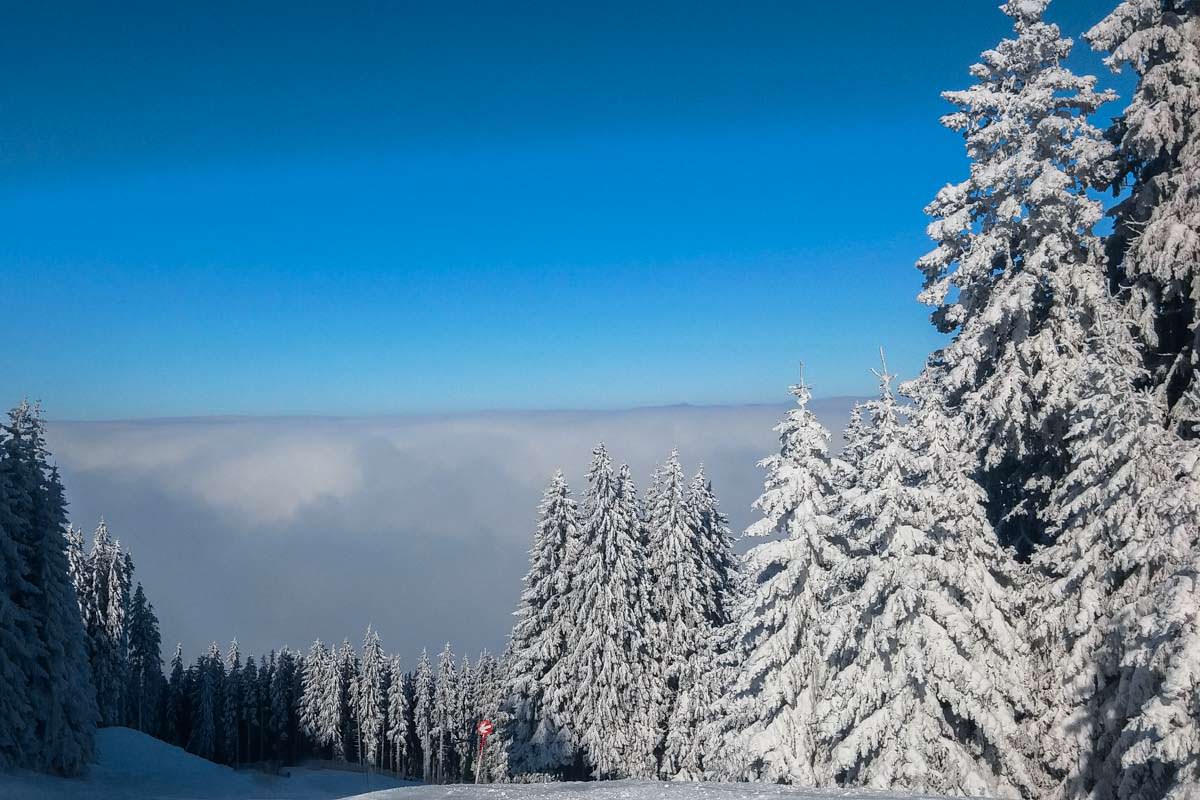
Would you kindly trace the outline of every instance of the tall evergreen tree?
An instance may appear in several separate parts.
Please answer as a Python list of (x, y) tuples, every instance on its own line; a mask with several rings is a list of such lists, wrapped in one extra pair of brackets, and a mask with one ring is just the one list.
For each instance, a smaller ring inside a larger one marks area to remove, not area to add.
[(171, 670), (165, 694), (164, 709), (164, 737), (168, 742), (181, 746), (187, 743), (185, 732), (187, 722), (186, 709), (185, 675), (181, 643), (178, 643), (171, 661)]
[(462, 734), (459, 718), (459, 678), (451, 645), (447, 641), (438, 657), (438, 668), (433, 709), (433, 749), (435, 783), (446, 783), (454, 777), (456, 764), (454, 757), (456, 738)]
[(218, 711), (221, 689), (221, 659), (219, 649), (214, 642), (208, 654), (197, 661), (195, 668), (196, 674), (195, 695), (192, 701), (194, 716), (188, 750), (205, 759), (215, 760), (218, 750), (217, 734), (220, 720)]
[(1036, 554), (1035, 564), (1044, 577), (1038, 591), (1039, 623), (1035, 630), (1043, 675), (1049, 678), (1045, 738), (1059, 745), (1049, 751), (1062, 797), (1117, 798), (1119, 792), (1133, 792), (1134, 775), (1145, 774), (1146, 785), (1157, 785), (1161, 777), (1134, 771), (1125, 776), (1124, 755), (1137, 739), (1126, 734), (1130, 722), (1164, 685), (1162, 669), (1153, 665), (1155, 654), (1165, 651), (1156, 644), (1178, 634), (1178, 622), (1143, 608), (1149, 597), (1167, 608), (1180, 608), (1167, 594), (1177, 572), (1188, 568), (1200, 549), (1200, 489), (1191, 473), (1197, 449), (1160, 425), (1165, 415), (1164, 396), (1138, 388), (1147, 384), (1136, 344), (1120, 319), (1102, 318), (1086, 359), (1083, 381), (1087, 388), (1074, 414), (1067, 444), (1073, 466), (1054, 493), (1058, 533), (1055, 544)]
[(597, 446), (589, 473), (579, 548), (572, 556), (570, 623), (575, 633), (566, 655), (554, 666), (550, 684), (556, 688), (551, 700), (553, 711), (576, 736), (594, 777), (651, 777), (658, 771), (654, 750), (659, 735), (657, 713), (662, 703), (661, 687), (656, 678), (655, 647), (646, 627), (651, 614), (646, 577), (646, 559), (635, 488), (627, 465), (615, 475), (606, 448)]
[(578, 545), (578, 511), (561, 470), (555, 473), (544, 493), (530, 553), (530, 562), (511, 639), (512, 663), (505, 701), (508, 723), (504, 729), (508, 765), (514, 774), (533, 773), (560, 773), (570, 765), (574, 757), (572, 742), (563, 722), (553, 715), (547, 698), (551, 669), (565, 653), (570, 632), (568, 626), (569, 549)]
[(747, 536), (772, 538), (752, 550), (746, 559), (753, 586), (740, 626), (738, 647), (745, 649), (744, 660), (732, 684), (729, 716), (737, 741), (731, 745), (735, 759), (743, 752), (748, 763), (732, 766), (734, 776), (801, 782), (810, 785), (816, 781), (814, 744), (811, 732), (820, 679), (821, 625), (826, 615), (838, 571), (843, 569), (847, 559), (846, 546), (835, 520), (836, 476), (828, 451), (830, 435), (808, 407), (812, 390), (802, 381), (789, 389), (798, 403), (775, 429), (779, 435), (780, 451), (759, 463), (767, 472), (763, 493), (754, 504), (763, 516), (747, 530)]
[(67, 532), (64, 491), (56, 469), (49, 464), (40, 409), (25, 402), (9, 412), (8, 423), (0, 428), (0, 560), (0, 635), (5, 653), (0, 659), (0, 687), (5, 695), (0, 701), (0, 762), (69, 776), (81, 772), (91, 757), (96, 712), (85, 639), (67, 557)]
[(933, 324), (954, 339), (931, 356), (920, 380), (966, 419), (965, 439), (978, 449), (981, 483), (987, 493), (989, 513), (1004, 541), (1026, 556), (1043, 540), (1049, 489), (1067, 469), (1062, 444), (1067, 417), (1077, 397), (1076, 370), (1064, 363), (1084, 348), (1087, 321), (1072, 307), (1070, 286), (1075, 272), (1096, 262), (1100, 245), (1091, 231), (1101, 216), (1101, 205), (1086, 195), (1086, 188), (1106, 181), (1112, 171), (1113, 150), (1087, 118), (1112, 95), (1095, 90), (1095, 78), (1075, 76), (1063, 64), (1073, 44), (1042, 18), (1049, 0), (1011, 0), (1001, 9), (1013, 19), (1016, 36), (985, 52), (970, 72), (979, 82), (969, 89), (944, 94), (957, 110), (943, 118), (944, 125), (963, 134), (972, 163), (969, 179), (943, 188), (926, 210), (934, 219), (928, 231), (938, 246), (917, 263), (926, 278), (921, 300), (934, 307)]
[(242, 666), (238, 642), (235, 637), (230, 644), (225, 657), (226, 673), (225, 689), (223, 700), (222, 750), (227, 761), (235, 766), (242, 761), (242, 747), (243, 695)]
[(434, 716), (435, 690), (433, 673), (427, 651), (423, 649), (418, 664), (415, 676), (415, 731), (420, 743), (422, 758), (422, 779), (427, 783), (434, 782), (433, 769), (435, 720)]
[(157, 703), (162, 691), (162, 672), (161, 639), (153, 607), (147, 599), (142, 585), (138, 582), (130, 607), (128, 625), (128, 687), (126, 693), (128, 704), (127, 720), (130, 726), (147, 733), (158, 733), (159, 723), (157, 717)]
[(106, 523), (102, 518), (94, 534), (86, 572), (89, 595), (80, 603), (87, 635), (89, 655), (102, 725), (119, 725), (125, 722), (125, 691), (128, 685), (127, 616), (130, 599), (129, 594), (132, 575), (132, 564), (118, 542), (111, 537)]
[[(708, 584), (707, 554), (701, 540), (700, 520), (693, 518), (685, 500), (684, 477), (676, 450), (656, 471), (656, 479), (647, 500), (646, 536), (650, 608), (657, 631), (650, 632), (657, 640), (658, 654), (655, 660), (655, 678), (660, 684), (662, 706), (657, 712), (657, 723), (663, 735), (691, 667), (711, 635), (707, 614), (716, 602), (707, 592), (713, 588)], [(673, 764), (664, 764), (665, 772), (674, 774)]]
[(386, 662), (390, 677), (387, 699), (387, 712), (388, 726), (385, 737), (390, 745), (392, 759), (392, 770), (404, 774), (407, 764), (410, 710), (404, 684), (404, 676), (401, 669), (399, 657), (392, 657)]
[(383, 693), (383, 683), (386, 665), (379, 634), (369, 626), (364, 641), (362, 656), (362, 670), (357, 697), (357, 718), (359, 722), (363, 751), (367, 764), (374, 766), (380, 766), (380, 750), (383, 740), (383, 715), (385, 708), (385, 697)]
[(1124, 0), (1086, 35), (1093, 46), (1108, 53), (1106, 63), (1116, 71), (1128, 65), (1139, 77), (1132, 101), (1114, 122), (1109, 135), (1117, 143), (1122, 167), (1112, 181), (1113, 191), (1121, 191), (1132, 176), (1129, 195), (1113, 209), (1114, 232), (1108, 239), (1111, 278), (1116, 286), (1129, 291), (1154, 384), (1177, 432), (1189, 437), (1200, 418), (1200, 409), (1190, 402), (1197, 364), (1197, 317), (1196, 294), (1200, 289), (1200, 112), (1195, 98), (1200, 97), (1200, 4), (1194, 0)]
[(880, 373), (880, 399), (870, 405), (872, 446), (863, 460), (857, 490), (845, 496), (848, 532), (857, 566), (855, 584), (837, 601), (825, 650), (831, 666), (818, 709), (823, 741), (830, 755), (829, 773), (837, 783), (947, 794), (1042, 797), (1045, 788), (1022, 725), (1032, 711), (1024, 683), (1029, 668), (1022, 633), (1011, 624), (1020, 614), (1010, 561), (997, 542), (984, 510), (982, 489), (968, 476), (974, 457), (961, 451), (957, 419), (946, 414), (938, 394), (916, 395), (915, 421), (904, 426), (886, 367)]

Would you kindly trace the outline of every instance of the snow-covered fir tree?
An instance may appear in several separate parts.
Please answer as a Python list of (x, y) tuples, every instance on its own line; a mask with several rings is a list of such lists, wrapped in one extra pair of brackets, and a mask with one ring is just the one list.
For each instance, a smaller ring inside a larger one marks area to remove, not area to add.
[(1198, 331), (1196, 305), (1200, 265), (1200, 104), (1200, 4), (1193, 0), (1124, 0), (1086, 35), (1095, 48), (1108, 52), (1106, 63), (1116, 71), (1129, 66), (1138, 76), (1138, 85), (1130, 103), (1112, 125), (1111, 136), (1118, 144), (1122, 169), (1113, 178), (1113, 188), (1120, 192), (1131, 175), (1130, 193), (1113, 210), (1115, 230), (1108, 240), (1111, 276), (1117, 286), (1128, 289), (1154, 383), (1177, 431), (1188, 437), (1200, 417), (1200, 409), (1189, 402), (1196, 369)]
[(349, 760), (361, 760), (355, 713), (355, 695), (359, 673), (359, 661), (355, 650), (348, 639), (343, 640), (342, 646), (337, 650), (333, 672), (337, 673), (335, 679), (331, 674), (328, 689), (336, 702), (337, 725), (340, 731), (339, 739), (343, 751), (339, 757)]
[(818, 713), (821, 737), (829, 753), (829, 774), (836, 783), (947, 794), (1042, 797), (1046, 788), (1022, 722), (1033, 713), (1025, 682), (1029, 667), (1022, 632), (1012, 624), (1020, 615), (1014, 566), (999, 545), (986, 516), (983, 492), (969, 475), (975, 457), (960, 449), (962, 417), (948, 415), (938, 394), (916, 395), (915, 421), (905, 425), (885, 366), (880, 372), (880, 398), (868, 406), (872, 444), (863, 460), (856, 490), (842, 497), (857, 582), (835, 601), (825, 652), (830, 671), (822, 687)]
[(119, 542), (111, 538), (106, 522), (102, 518), (93, 537), (92, 548), (87, 557), (87, 567), (79, 573), (87, 579), (78, 589), (86, 587), (89, 594), (80, 601), (87, 637), (92, 674), (102, 726), (124, 724), (124, 696), (128, 681), (127, 639), (126, 620), (130, 599), (129, 595), (132, 572), (131, 562), (122, 550)]
[(242, 666), (238, 641), (234, 638), (228, 647), (225, 658), (226, 673), (223, 700), (222, 750), (227, 761), (235, 766), (242, 761), (242, 753), (241, 740), (243, 707)]
[(433, 763), (435, 782), (444, 783), (453, 779), (457, 765), (456, 750), (457, 740), (462, 734), (460, 715), (461, 704), (459, 676), (451, 644), (447, 641), (438, 657), (433, 709)]
[(386, 731), (386, 739), (390, 746), (392, 771), (404, 773), (408, 753), (408, 740), (410, 735), (408, 698), (404, 687), (404, 675), (401, 667), (400, 658), (396, 656), (387, 660), (387, 667), (390, 677), (387, 698), (387, 713), (388, 727)]
[(746, 763), (727, 765), (734, 777), (750, 777), (812, 785), (816, 781), (814, 744), (811, 734), (820, 678), (821, 625), (825, 619), (837, 571), (847, 562), (846, 547), (835, 518), (836, 475), (828, 453), (830, 436), (809, 408), (811, 389), (802, 381), (789, 389), (797, 402), (777, 428), (780, 451), (759, 463), (767, 472), (763, 493), (753, 505), (763, 516), (746, 531), (748, 536), (772, 538), (747, 554), (747, 566), (752, 584), (737, 639), (745, 654), (730, 690), (730, 732), (738, 740), (729, 745), (733, 755)]
[(196, 669), (195, 697), (192, 702), (194, 714), (191, 736), (188, 746), (189, 751), (209, 760), (214, 760), (217, 753), (217, 734), (219, 722), (220, 684), (223, 670), (219, 648), (213, 643), (207, 656), (198, 662)]
[(162, 689), (162, 673), (161, 640), (157, 618), (141, 584), (138, 583), (130, 605), (128, 621), (128, 684), (125, 694), (127, 704), (126, 719), (129, 726), (148, 733), (157, 733), (159, 729), (158, 718), (158, 704)]
[(66, 521), (64, 492), (57, 470), (49, 464), (40, 409), (25, 401), (8, 413), (8, 421), (0, 430), (0, 618), (0, 764), (70, 775), (80, 773), (91, 758), (96, 711), (94, 691), (88, 669), (86, 644), (66, 550), (68, 529)]
[(171, 669), (164, 701), (164, 740), (180, 746), (186, 742), (184, 731), (186, 725), (185, 704), (186, 693), (184, 686), (185, 676), (181, 643), (177, 643), (171, 662)]
[(508, 766), (514, 775), (529, 773), (556, 774), (569, 767), (575, 756), (570, 734), (553, 714), (547, 699), (551, 669), (565, 654), (569, 637), (568, 590), (570, 585), (568, 552), (578, 546), (578, 510), (561, 469), (555, 473), (546, 489), (538, 511), (538, 521), (530, 551), (529, 564), (512, 634), (509, 678), (511, 682), (505, 689), (506, 724), (502, 732), (505, 742)]
[(340, 759), (344, 757), (343, 732), (340, 713), (341, 675), (334, 662), (334, 655), (317, 639), (312, 645), (305, 660), (300, 718), (307, 735), (321, 747), (327, 748), (333, 758)]
[(363, 754), (368, 765), (380, 766), (380, 750), (383, 740), (383, 728), (385, 705), (383, 690), (385, 659), (379, 635), (372, 627), (368, 626), (362, 653), (362, 670), (358, 685), (356, 714), (360, 731)]
[(940, 332), (953, 334), (952, 342), (932, 355), (919, 381), (929, 383), (966, 422), (965, 437), (978, 451), (981, 484), (987, 493), (991, 519), (1000, 520), (1001, 539), (1027, 556), (1044, 538), (1044, 513), (1051, 484), (1067, 469), (1062, 443), (1067, 417), (1077, 397), (1076, 372), (1067, 361), (1084, 347), (1087, 329), (1072, 308), (1067, 287), (1074, 271), (1094, 262), (1099, 247), (1092, 231), (1102, 212), (1100, 203), (1086, 196), (1085, 188), (1105, 182), (1112, 173), (1113, 149), (1087, 118), (1112, 95), (1096, 90), (1094, 77), (1073, 75), (1063, 64), (1073, 44), (1042, 18), (1049, 0), (1012, 0), (1001, 7), (1013, 20), (1016, 35), (985, 52), (970, 74), (979, 81), (969, 89), (944, 93), (957, 110), (943, 118), (944, 125), (963, 134), (971, 161), (970, 177), (942, 189), (926, 210), (934, 219), (927, 232), (938, 245), (917, 263), (926, 278), (921, 300), (936, 308), (932, 318)]
[(1048, 679), (1046, 738), (1057, 743), (1049, 761), (1060, 781), (1060, 796), (1096, 798), (1156, 796), (1147, 786), (1158, 786), (1163, 779), (1152, 770), (1128, 772), (1124, 764), (1125, 752), (1138, 739), (1125, 733), (1131, 719), (1164, 687), (1164, 676), (1153, 664), (1161, 643), (1177, 635), (1176, 618), (1158, 620), (1157, 607), (1179, 609), (1166, 587), (1182, 585), (1173, 576), (1189, 569), (1200, 548), (1200, 487), (1192, 473), (1198, 447), (1160, 426), (1166, 410), (1163, 393), (1144, 390), (1145, 375), (1135, 341), (1121, 318), (1101, 316), (1084, 369), (1085, 393), (1073, 416), (1068, 442), (1072, 468), (1054, 494), (1058, 533), (1055, 544), (1035, 554), (1035, 563), (1044, 578), (1037, 591), (1039, 625), (1035, 629), (1043, 676)]
[(688, 516), (699, 546), (706, 627), (699, 650), (689, 662), (682, 676), (678, 698), (668, 720), (662, 774), (677, 779), (697, 779), (728, 774), (730, 764), (724, 726), (713, 725), (726, 717), (727, 693), (742, 657), (733, 613), (743, 600), (745, 588), (740, 559), (735, 555), (727, 518), (720, 510), (715, 492), (702, 466), (691, 480), (685, 500)]
[(298, 744), (297, 739), (300, 729), (296, 709), (300, 695), (297, 685), (297, 674), (300, 669), (296, 653), (284, 647), (279, 651), (275, 659), (269, 690), (269, 711), (268, 732), (270, 745), (268, 751), (273, 758), (294, 764)]
[(423, 649), (419, 659), (415, 676), (415, 690), (414, 707), (416, 735), (419, 741), (422, 755), (422, 779), (429, 784), (433, 782), (434, 729), (435, 725), (434, 716), (435, 690), (433, 672), (427, 650)]
[(565, 656), (551, 669), (551, 711), (573, 733), (595, 778), (650, 777), (657, 773), (655, 747), (660, 735), (658, 714), (662, 704), (661, 685), (657, 678), (656, 649), (647, 624), (651, 616), (645, 549), (635, 488), (627, 465), (615, 474), (606, 448), (597, 446), (589, 473), (577, 552), (571, 554), (569, 621), (574, 633)]
[(664, 734), (666, 721), (673, 712), (686, 672), (704, 645), (710, 632), (706, 613), (713, 603), (706, 593), (710, 587), (703, 581), (708, 576), (697, 521), (692, 519), (685, 504), (684, 478), (677, 450), (656, 470), (655, 479), (647, 498), (646, 539), (649, 600), (655, 630), (645, 630), (646, 634), (656, 639), (655, 672), (654, 678), (660, 685), (662, 707), (656, 711), (656, 723)]

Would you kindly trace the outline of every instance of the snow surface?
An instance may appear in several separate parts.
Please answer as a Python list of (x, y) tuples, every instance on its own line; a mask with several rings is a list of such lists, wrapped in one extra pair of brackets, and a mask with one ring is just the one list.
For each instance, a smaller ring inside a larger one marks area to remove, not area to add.
[(831, 790), (802, 789), (774, 784), (669, 782), (634, 780), (577, 783), (513, 784), (419, 786), (379, 791), (359, 796), (354, 800), (834, 800), (918, 800), (921, 796), (904, 793), (890, 793), (859, 789)]
[(324, 769), (284, 768), (288, 776), (234, 770), (202, 759), (180, 749), (128, 728), (106, 728), (97, 732), (97, 761), (83, 779), (68, 779), (20, 771), (0, 774), (0, 800), (325, 800), (354, 797), (358, 800), (597, 800), (830, 800), (834, 798), (865, 800), (918, 800), (916, 795), (879, 793), (863, 790), (819, 791), (772, 785), (629, 781), (578, 783), (463, 785), (421, 786), (374, 774), (369, 777), (374, 791), (368, 791), (367, 777), (360, 772)]
[(98, 731), (96, 739), (98, 763), (92, 765), (84, 778), (72, 779), (37, 774), (25, 771), (0, 774), (0, 800), (190, 800), (331, 800), (363, 793), (370, 790), (403, 786), (404, 782), (373, 773), (369, 780), (362, 772), (324, 769), (283, 768), (284, 776), (248, 770), (239, 771), (204, 760), (181, 749), (128, 728), (106, 728)]

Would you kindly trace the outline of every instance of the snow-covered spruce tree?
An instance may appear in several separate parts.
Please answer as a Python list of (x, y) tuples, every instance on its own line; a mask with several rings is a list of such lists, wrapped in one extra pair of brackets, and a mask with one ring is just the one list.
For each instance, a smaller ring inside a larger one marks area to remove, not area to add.
[(86, 620), (88, 615), (87, 604), (92, 595), (90, 560), (84, 546), (84, 538), (81, 528), (69, 525), (66, 536), (66, 550), (69, 574), (71, 578), (80, 611), (81, 619)]
[(185, 705), (186, 695), (184, 688), (185, 675), (181, 643), (178, 643), (171, 661), (171, 669), (164, 698), (164, 730), (163, 737), (165, 741), (180, 746), (186, 743), (185, 729), (187, 722)]
[(359, 751), (354, 710), (355, 706), (354, 699), (359, 671), (359, 662), (355, 651), (348, 639), (344, 639), (341, 648), (336, 651), (333, 672), (337, 674), (335, 679), (331, 678), (328, 685), (331, 693), (336, 689), (337, 693), (336, 698), (330, 698), (336, 702), (337, 724), (340, 732), (339, 739), (343, 751), (339, 757), (347, 761), (361, 760), (361, 755)]
[(705, 618), (711, 628), (720, 628), (732, 620), (734, 608), (741, 599), (743, 590), (740, 560), (733, 551), (733, 539), (726, 516), (720, 511), (719, 504), (711, 483), (702, 465), (690, 482), (685, 499), (685, 503), (690, 525), (696, 533), (696, 542), (700, 552), (701, 579)]
[(511, 638), (509, 684), (505, 688), (506, 725), (502, 730), (509, 768), (514, 775), (540, 773), (556, 774), (567, 768), (575, 756), (569, 733), (552, 714), (546, 699), (551, 668), (564, 656), (569, 636), (568, 554), (579, 534), (576, 504), (560, 469), (553, 476), (543, 495), (529, 558), (529, 564)]
[(585, 498), (578, 549), (571, 557), (569, 624), (573, 633), (567, 652), (552, 669), (548, 683), (552, 714), (574, 733), (592, 775), (597, 778), (652, 777), (658, 772), (654, 750), (659, 737), (657, 713), (662, 703), (660, 685), (656, 679), (655, 649), (647, 623), (651, 620), (644, 547), (635, 488), (627, 465), (616, 475), (604, 445), (597, 446), (588, 476), (589, 487)]
[(1164, 608), (1179, 608), (1166, 594), (1169, 586), (1188, 585), (1174, 580), (1175, 571), (1188, 569), (1200, 548), (1200, 487), (1191, 473), (1198, 449), (1159, 424), (1166, 414), (1163, 394), (1139, 389), (1146, 384), (1136, 343), (1123, 323), (1102, 308), (1083, 373), (1084, 394), (1073, 415), (1068, 444), (1072, 467), (1054, 493), (1057, 533), (1055, 544), (1035, 554), (1035, 564), (1044, 578), (1038, 588), (1039, 612), (1035, 635), (1042, 664), (1039, 673), (1049, 677), (1045, 738), (1058, 743), (1051, 760), (1063, 797), (1115, 798), (1120, 797), (1160, 797), (1144, 787), (1161, 785), (1155, 770), (1129, 771), (1123, 764), (1125, 753), (1138, 739), (1122, 733), (1164, 684), (1163, 672), (1152, 663), (1178, 629), (1175, 619), (1161, 620), (1145, 604), (1150, 600)]
[(726, 517), (720, 512), (716, 496), (701, 467), (689, 484), (684, 500), (684, 508), (697, 566), (699, 618), (694, 636), (695, 649), (679, 668), (677, 690), (667, 721), (661, 773), (667, 777), (692, 780), (717, 773), (722, 762), (718, 744), (710, 738), (711, 726), (724, 712), (720, 705), (732, 679), (732, 644), (731, 627), (734, 606), (740, 601), (743, 589), (738, 561), (732, 550), (732, 540)]
[(34, 592), (27, 573), (27, 545), (21, 530), (25, 524), (22, 517), (27, 502), (9, 474), (12, 465), (0, 460), (0, 585), (5, 588), (0, 593), (0, 769), (26, 765), (32, 743), (31, 714), (28, 683), (33, 666), (34, 619), (30, 608), (21, 600)]
[(148, 733), (157, 734), (159, 727), (157, 708), (163, 682), (161, 648), (161, 637), (153, 607), (147, 599), (142, 584), (138, 583), (131, 602), (128, 621), (128, 686), (125, 693), (127, 704), (126, 717), (127, 725)]
[(6, 694), (0, 703), (0, 761), (36, 770), (68, 775), (80, 773), (91, 758), (96, 711), (87, 660), (86, 644), (66, 553), (67, 529), (63, 488), (56, 469), (49, 464), (40, 409), (25, 402), (9, 412), (8, 423), (0, 428), (0, 576), (0, 635), (5, 653), (0, 660), (0, 687)]
[(226, 654), (226, 670), (225, 691), (223, 695), (223, 704), (222, 749), (227, 762), (235, 766), (241, 762), (242, 749), (241, 744), (242, 716), (242, 698), (243, 694), (242, 681), (242, 665), (238, 643), (235, 638), (230, 644)]
[(213, 643), (208, 654), (197, 661), (196, 668), (197, 681), (195, 688), (196, 694), (192, 702), (194, 716), (190, 740), (188, 744), (189, 751), (205, 759), (215, 760), (217, 752), (217, 735), (219, 720), (218, 708), (220, 701), (222, 667), (219, 648)]
[(305, 666), (300, 718), (305, 731), (311, 740), (320, 747), (326, 749), (332, 759), (344, 760), (343, 733), (340, 714), (340, 698), (342, 694), (341, 675), (334, 662), (334, 654), (318, 639), (313, 643), (305, 660)]
[(1087, 118), (1112, 95), (1095, 91), (1095, 78), (1075, 76), (1063, 64), (1073, 45), (1042, 17), (1049, 0), (1012, 0), (1001, 8), (1013, 19), (1016, 36), (985, 52), (971, 71), (978, 84), (943, 96), (959, 109), (943, 118), (944, 125), (963, 134), (972, 163), (969, 179), (943, 188), (925, 211), (934, 218), (927, 231), (938, 246), (917, 262), (926, 279), (920, 300), (936, 308), (932, 318), (940, 332), (953, 334), (952, 342), (931, 356), (920, 379), (966, 419), (965, 437), (978, 450), (980, 482), (987, 493), (989, 514), (1004, 542), (1025, 557), (1045, 538), (1043, 513), (1051, 485), (1067, 469), (1062, 444), (1067, 417), (1077, 397), (1076, 371), (1066, 362), (1085, 346), (1086, 323), (1073, 311), (1064, 287), (1072, 272), (1094, 262), (1098, 247), (1092, 229), (1101, 216), (1101, 205), (1084, 193), (1087, 187), (1105, 182), (1113, 171), (1113, 149)]
[(914, 421), (905, 426), (885, 367), (880, 372), (880, 398), (868, 405), (872, 443), (861, 464), (857, 490), (844, 496), (845, 520), (859, 579), (835, 602), (824, 652), (829, 668), (818, 710), (820, 736), (830, 755), (829, 773), (836, 783), (942, 794), (1042, 797), (1045, 786), (1021, 723), (1032, 712), (1024, 683), (1029, 668), (1022, 634), (1011, 623), (1020, 616), (1012, 566), (987, 520), (981, 488), (967, 475), (974, 457), (960, 451), (962, 417), (947, 413), (937, 394), (917, 395)]
[[(669, 457), (656, 471), (656, 480), (647, 499), (647, 518), (646, 522), (651, 611), (658, 628), (657, 680), (661, 683), (662, 708), (656, 712), (664, 735), (666, 722), (674, 712), (679, 695), (690, 675), (690, 671), (711, 636), (709, 617), (720, 601), (708, 595), (715, 588), (706, 580), (712, 577), (706, 561), (709, 555), (702, 540), (701, 519), (692, 517), (685, 501), (684, 477), (676, 450)], [(677, 753), (665, 753), (662, 774), (673, 775), (678, 771), (676, 763)]]
[(296, 710), (299, 700), (299, 693), (296, 688), (296, 675), (299, 668), (297, 654), (284, 647), (278, 654), (269, 689), (270, 703), (269, 727), (271, 743), (270, 751), (275, 759), (288, 763), (295, 763), (298, 751), (299, 726)]
[(427, 783), (434, 783), (433, 767), (434, 743), (434, 712), (435, 690), (433, 673), (427, 650), (423, 649), (415, 672), (414, 724), (422, 755), (422, 780)]
[(380, 766), (380, 749), (383, 739), (383, 718), (384, 706), (383, 683), (385, 664), (383, 651), (378, 633), (368, 626), (362, 653), (362, 671), (358, 686), (356, 716), (359, 721), (363, 753), (367, 764), (374, 766)]
[(1153, 381), (1177, 431), (1189, 437), (1200, 418), (1200, 409), (1187, 402), (1197, 366), (1197, 323), (1196, 294), (1200, 289), (1200, 95), (1200, 4), (1194, 0), (1125, 0), (1086, 35), (1093, 47), (1108, 52), (1106, 63), (1115, 70), (1128, 66), (1140, 77), (1133, 98), (1109, 132), (1118, 145), (1122, 168), (1111, 184), (1119, 192), (1131, 175), (1130, 194), (1113, 209), (1114, 232), (1108, 239), (1111, 276), (1116, 287), (1129, 288), (1130, 300), (1138, 322)]
[(87, 636), (89, 654), (101, 725), (119, 725), (124, 723), (125, 693), (128, 684), (127, 621), (132, 575), (132, 562), (122, 550), (119, 541), (111, 539), (106, 522), (102, 518), (94, 535), (87, 568), (89, 595), (80, 602)]
[(459, 780), (464, 780), (468, 775), (475, 753), (477, 738), (475, 727), (474, 709), (477, 687), (476, 683), (477, 677), (475, 668), (471, 663), (468, 657), (464, 654), (458, 672), (457, 712), (456, 717), (458, 728), (453, 740)]
[(463, 734), (459, 715), (460, 703), (459, 699), (460, 683), (451, 644), (447, 641), (438, 657), (438, 667), (433, 709), (434, 773), (439, 784), (453, 781), (457, 774), (456, 741)]
[(387, 700), (387, 710), (388, 726), (386, 737), (391, 749), (392, 771), (403, 774), (407, 765), (409, 731), (409, 714), (408, 701), (404, 685), (404, 676), (400, 663), (400, 658), (396, 656), (388, 660), (388, 667), (390, 678)]
[(737, 635), (738, 645), (745, 652), (731, 686), (728, 719), (733, 754), (743, 754), (744, 763), (727, 765), (732, 777), (815, 784), (814, 747), (810, 734), (820, 672), (821, 627), (832, 584), (831, 574), (846, 561), (845, 547), (834, 520), (835, 472), (828, 455), (829, 434), (808, 407), (812, 391), (803, 381), (789, 389), (798, 403), (775, 429), (779, 433), (780, 451), (759, 463), (767, 472), (763, 493), (753, 505), (763, 516), (746, 531), (748, 536), (777, 537), (752, 549), (746, 560), (751, 586)]

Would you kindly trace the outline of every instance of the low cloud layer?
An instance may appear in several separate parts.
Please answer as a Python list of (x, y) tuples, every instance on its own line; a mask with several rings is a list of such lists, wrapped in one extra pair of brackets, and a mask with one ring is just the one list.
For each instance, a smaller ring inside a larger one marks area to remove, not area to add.
[[(704, 464), (736, 532), (748, 525), (763, 476), (754, 464), (776, 447), (774, 427), (786, 406), (682, 407), (609, 412), (542, 412), (382, 418), (206, 419), (51, 423), (47, 438), (67, 484), (72, 522), (89, 531), (103, 514), (111, 529), (134, 553), (138, 574), (161, 618), (165, 655), (181, 640), (189, 658), (210, 641), (234, 638), (254, 652), (284, 645), (303, 648), (314, 638), (359, 640), (368, 621), (380, 629), (388, 649), (408, 657), (450, 639), (460, 653), (502, 648), (519, 591), (538, 502), (547, 478), (561, 466), (578, 498), (593, 444), (604, 440), (615, 460), (629, 463), (641, 488), (658, 462), (677, 446), (689, 473)], [(853, 400), (833, 398), (813, 402), (819, 417), (834, 431), (842, 428)]]

